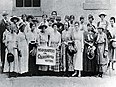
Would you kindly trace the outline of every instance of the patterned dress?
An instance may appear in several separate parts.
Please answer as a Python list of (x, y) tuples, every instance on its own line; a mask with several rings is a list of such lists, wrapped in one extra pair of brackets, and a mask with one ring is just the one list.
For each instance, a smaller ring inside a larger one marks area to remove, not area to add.
[(56, 65), (51, 67), (51, 71), (52, 70), (56, 72), (59, 72), (60, 68), (59, 67), (59, 63), (60, 65), (59, 60), (61, 59), (60, 56), (60, 52), (59, 47), (61, 43), (61, 34), (57, 31), (55, 32), (53, 32), (50, 36), (50, 47), (52, 47), (56, 48)]
[(67, 50), (68, 46), (68, 42), (71, 41), (72, 41), (72, 35), (70, 30), (64, 30), (62, 33), (62, 40), (61, 53), (61, 59), (60, 63), (61, 61), (60, 70), (63, 71), (74, 71), (73, 60), (72, 56), (69, 55)]

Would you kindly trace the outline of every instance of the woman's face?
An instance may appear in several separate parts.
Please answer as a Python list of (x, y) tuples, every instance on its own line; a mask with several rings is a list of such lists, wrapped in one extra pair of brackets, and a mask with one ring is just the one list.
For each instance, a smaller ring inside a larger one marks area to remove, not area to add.
[(14, 19), (14, 23), (17, 23), (17, 19)]
[(110, 24), (113, 25), (114, 25), (114, 20), (110, 20)]
[(11, 28), (10, 24), (6, 26), (6, 28), (9, 32), (11, 29)]
[(45, 32), (45, 28), (46, 29), (44, 26), (41, 30), (43, 32)]
[(57, 25), (54, 25), (53, 28), (55, 30), (57, 30)]
[(22, 25), (21, 32), (24, 32), (25, 28), (25, 25)]
[(7, 15), (6, 15), (4, 16), (3, 16), (6, 21), (7, 19)]
[(79, 27), (79, 23), (76, 23), (75, 26), (76, 29), (80, 28)]
[(24, 21), (26, 21), (27, 18), (25, 16), (21, 19)]
[(70, 21), (74, 21), (74, 19), (75, 18), (71, 17)]
[(31, 29), (31, 31), (34, 31), (36, 27), (36, 25), (33, 25)]
[(44, 21), (48, 20), (47, 19), (46, 15), (44, 15), (43, 18)]
[(64, 25), (64, 29), (68, 29), (68, 23), (65, 23)]
[(50, 27), (51, 25), (52, 27), (52, 23), (53, 24), (51, 20), (48, 22)]
[(80, 22), (83, 23), (84, 23), (84, 19), (81, 19)]
[(29, 18), (28, 21), (31, 22), (32, 22), (32, 18)]
[(101, 18), (102, 21), (105, 17), (104, 15), (101, 15), (100, 19)]
[(87, 30), (90, 31), (92, 30), (92, 27), (91, 26), (87, 26)]
[(102, 33), (102, 29), (98, 29), (98, 32), (101, 33)]
[(65, 18), (65, 21), (68, 22), (70, 20), (67, 18)]
[(54, 18), (58, 17), (56, 16), (58, 15), (54, 12), (50, 15)]
[(88, 19), (90, 23), (91, 22), (94, 20), (91, 18)]

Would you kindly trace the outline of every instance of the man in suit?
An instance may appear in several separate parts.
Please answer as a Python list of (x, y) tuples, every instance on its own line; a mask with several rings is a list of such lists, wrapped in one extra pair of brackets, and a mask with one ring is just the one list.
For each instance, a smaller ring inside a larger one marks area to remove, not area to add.
[(0, 49), (1, 53), (0, 51), (1, 57), (2, 69), (3, 71), (3, 67), (5, 58), (5, 46), (3, 42), (2, 43), (3, 33), (5, 30), (6, 29), (5, 26), (8, 21), (8, 16), (7, 18), (8, 14), (7, 12), (3, 12), (3, 15), (2, 13), (3, 18), (0, 22), (0, 47), (1, 51)]

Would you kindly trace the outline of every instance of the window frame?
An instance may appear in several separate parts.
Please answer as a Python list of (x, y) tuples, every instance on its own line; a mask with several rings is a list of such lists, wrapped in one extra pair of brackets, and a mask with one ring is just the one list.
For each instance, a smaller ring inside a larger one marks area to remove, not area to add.
[(16, 0), (13, 0), (13, 9), (18, 10), (32, 10), (37, 9), (41, 9), (41, 6), (42, 0), (40, 2), (40, 7), (24, 7), (24, 3), (23, 2), (23, 7), (16, 7)]

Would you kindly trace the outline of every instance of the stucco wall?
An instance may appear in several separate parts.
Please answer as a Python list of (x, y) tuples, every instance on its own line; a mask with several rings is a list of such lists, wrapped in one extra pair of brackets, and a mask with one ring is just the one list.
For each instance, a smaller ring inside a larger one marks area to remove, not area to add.
[[(79, 17), (82, 15), (86, 17), (87, 17), (88, 14), (93, 14), (95, 16), (95, 20), (98, 21), (99, 19), (98, 14), (102, 11), (106, 12), (108, 16), (105, 18), (109, 19), (110, 16), (116, 16), (116, 0), (41, 0), (41, 7), (37, 9), (36, 8), (20, 9), (16, 9), (14, 5), (15, 1), (14, 3), (15, 0), (0, 0), (0, 2), (3, 2), (1, 3), (0, 4), (0, 14), (5, 10), (7, 10), (10, 15), (18, 15), (18, 16), (22, 14), (23, 13), (31, 14), (36, 16), (40, 16), (44, 13), (48, 14), (48, 16), (51, 12), (51, 11), (55, 10), (59, 13), (58, 14), (62, 16), (63, 19), (65, 15), (71, 15), (71, 14), (76, 16), (76, 20), (79, 20)], [(109, 3), (110, 1), (111, 5), (109, 8), (109, 10), (84, 10), (83, 7), (83, 3), (91, 2), (94, 3), (96, 1), (100, 1), (101, 4), (108, 3)], [(1, 15), (0, 17), (1, 19)]]

